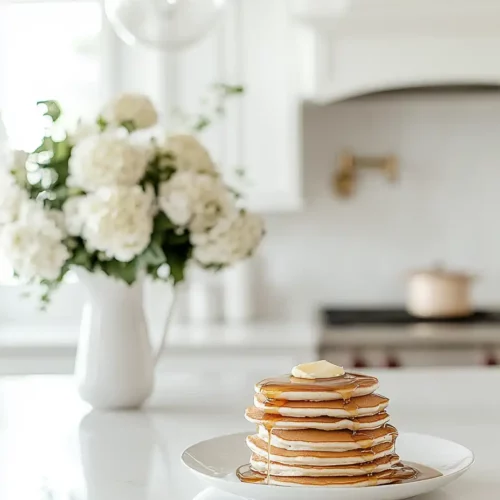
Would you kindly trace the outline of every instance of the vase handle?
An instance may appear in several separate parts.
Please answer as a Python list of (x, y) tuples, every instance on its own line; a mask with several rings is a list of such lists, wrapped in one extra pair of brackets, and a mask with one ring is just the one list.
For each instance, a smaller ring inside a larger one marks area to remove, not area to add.
[(157, 365), (162, 354), (168, 332), (171, 324), (176, 303), (178, 294), (177, 293), (176, 287), (174, 284), (172, 291), (172, 298), (166, 318), (163, 331), (160, 340), (159, 344), (156, 351), (153, 356), (155, 366)]

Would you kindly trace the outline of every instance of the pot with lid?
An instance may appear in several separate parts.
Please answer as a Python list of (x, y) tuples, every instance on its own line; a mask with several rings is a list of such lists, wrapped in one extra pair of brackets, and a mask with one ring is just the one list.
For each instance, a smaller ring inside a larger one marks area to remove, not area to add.
[(472, 284), (475, 278), (474, 276), (466, 273), (449, 271), (438, 266), (432, 269), (416, 271), (410, 275), (408, 283), (407, 311), (414, 316), (424, 318), (453, 318), (470, 316), (473, 312), (471, 293)]

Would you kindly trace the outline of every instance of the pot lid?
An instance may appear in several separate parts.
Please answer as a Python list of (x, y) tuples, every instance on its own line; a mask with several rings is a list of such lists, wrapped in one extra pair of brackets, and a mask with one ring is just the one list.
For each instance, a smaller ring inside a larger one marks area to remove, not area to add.
[(410, 276), (423, 276), (433, 278), (456, 280), (464, 281), (462, 280), (470, 280), (476, 278), (473, 274), (460, 271), (455, 271), (446, 269), (441, 265), (437, 265), (431, 268), (418, 270), (412, 272)]

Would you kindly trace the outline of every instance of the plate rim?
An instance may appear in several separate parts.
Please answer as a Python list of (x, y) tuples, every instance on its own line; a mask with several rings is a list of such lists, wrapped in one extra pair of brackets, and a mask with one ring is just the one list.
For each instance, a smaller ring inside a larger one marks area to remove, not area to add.
[[(463, 448), (470, 454), (470, 460), (462, 467), (458, 470), (438, 477), (430, 478), (419, 481), (422, 483), (430, 484), (441, 481), (445, 478), (452, 480), (455, 476), (459, 476), (463, 474), (472, 467), (475, 461), (475, 455), (473, 451), (465, 446), (452, 440), (428, 434), (415, 432), (406, 432), (404, 431), (399, 433), (399, 437), (411, 435), (412, 436), (429, 438), (444, 441)], [(248, 432), (241, 432), (224, 434), (200, 441), (189, 446), (182, 452), (180, 458), (183, 465), (199, 477), (208, 481), (213, 484), (216, 483), (227, 484), (227, 476), (221, 477), (211, 476), (199, 470), (196, 470), (187, 463), (185, 458), (189, 454), (189, 450), (197, 446), (219, 439), (240, 436), (244, 439), (248, 434)], [(283, 489), (283, 486), (263, 484), (257, 484), (245, 483), (245, 487), (250, 488), (261, 488), (265, 486), (267, 490), (275, 491)], [(411, 483), (377, 485), (377, 491), (392, 489), (396, 487), (400, 488), (415, 483)], [(310, 487), (317, 491), (331, 491), (332, 487), (325, 487)], [(338, 492), (345, 490), (352, 491), (353, 487), (337, 487), (334, 489)], [(299, 489), (299, 487), (289, 486), (286, 488)], [(300, 487), (301, 491), (305, 488)]]

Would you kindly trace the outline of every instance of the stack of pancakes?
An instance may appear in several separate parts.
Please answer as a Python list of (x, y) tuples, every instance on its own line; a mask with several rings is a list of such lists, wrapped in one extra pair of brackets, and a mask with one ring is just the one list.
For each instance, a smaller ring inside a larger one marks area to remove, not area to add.
[(246, 410), (246, 419), (258, 425), (258, 433), (247, 438), (247, 444), (252, 453), (249, 472), (245, 477), (252, 482), (258, 482), (259, 476), (263, 482), (274, 485), (349, 486), (365, 486), (391, 483), (412, 477), (415, 473), (413, 469), (403, 466), (394, 450), (398, 431), (388, 423), (389, 417), (385, 410), (389, 403), (387, 398), (374, 393), (378, 386), (378, 379), (369, 376), (346, 373), (341, 376), (329, 379), (306, 380), (287, 376), (264, 380), (256, 385), (254, 405)]

